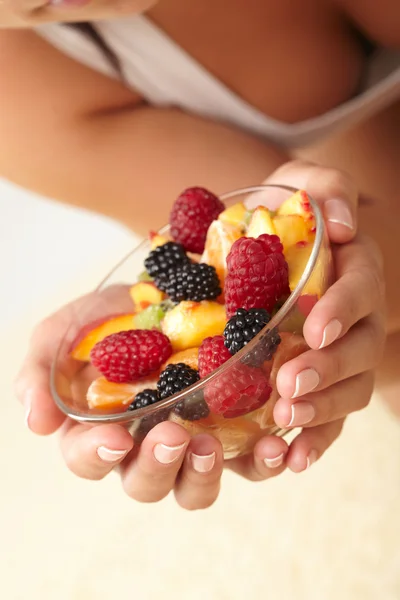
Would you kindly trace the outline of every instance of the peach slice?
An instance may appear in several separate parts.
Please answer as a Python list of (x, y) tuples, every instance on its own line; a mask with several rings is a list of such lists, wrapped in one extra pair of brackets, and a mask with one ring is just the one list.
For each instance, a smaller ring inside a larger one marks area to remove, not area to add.
[(163, 236), (156, 232), (150, 230), (149, 234), (149, 238), (151, 245), (151, 250), (153, 250), (159, 246), (163, 245), (169, 241), (167, 237)]
[(235, 226), (244, 227), (247, 210), (245, 206), (241, 201), (227, 208), (218, 216), (218, 220), (231, 225)]
[[(295, 289), (299, 282), (307, 265), (313, 246), (313, 242), (307, 243), (299, 243), (289, 248), (285, 254), (289, 269), (289, 285), (292, 292)], [(302, 295), (314, 296), (320, 298), (328, 286), (326, 275), (326, 269), (325, 258), (323, 248), (321, 250), (311, 275), (303, 290)]]
[(222, 335), (226, 322), (226, 314), (225, 307), (217, 302), (209, 301), (196, 302), (190, 301), (183, 301), (167, 313), (162, 323), (162, 331), (169, 337), (174, 351), (178, 351), (199, 346), (204, 338), (209, 336)]
[(139, 380), (134, 383), (117, 383), (111, 382), (103, 377), (99, 377), (92, 382), (87, 392), (87, 401), (90, 409), (95, 409), (111, 411), (118, 409), (125, 409), (133, 400), (136, 395), (145, 389), (155, 389), (157, 385), (157, 377), (153, 377)]
[(286, 200), (280, 207), (277, 212), (278, 215), (300, 215), (305, 221), (310, 232), (315, 232), (315, 220), (307, 193), (303, 190), (299, 190)]
[(281, 241), (285, 251), (290, 247), (301, 241), (310, 241), (314, 234), (310, 233), (306, 223), (301, 215), (276, 215), (273, 219), (275, 230)]
[(164, 294), (156, 287), (154, 283), (150, 282), (146, 282), (142, 281), (135, 284), (130, 288), (129, 292), (134, 304), (135, 311), (139, 312), (143, 310), (152, 304), (159, 304), (164, 298)]
[(172, 364), (183, 363), (194, 369), (198, 370), (198, 354), (199, 348), (195, 347), (191, 348), (174, 353), (166, 362), (162, 367), (163, 371), (168, 364)]
[(82, 361), (90, 361), (90, 353), (95, 344), (99, 342), (109, 335), (123, 331), (134, 329), (134, 323), (135, 313), (110, 315), (103, 319), (99, 319), (84, 326), (80, 331), (77, 337), (72, 344), (71, 351), (72, 358)]
[(270, 212), (267, 207), (262, 206), (258, 206), (255, 210), (252, 216), (245, 236), (249, 237), (256, 238), (263, 234), (276, 235), (274, 224), (272, 220)]
[(242, 230), (239, 226), (218, 220), (214, 220), (208, 229), (204, 252), (201, 261), (215, 267), (217, 273), (222, 287), (223, 288), (227, 272), (226, 259), (234, 242), (243, 235)]

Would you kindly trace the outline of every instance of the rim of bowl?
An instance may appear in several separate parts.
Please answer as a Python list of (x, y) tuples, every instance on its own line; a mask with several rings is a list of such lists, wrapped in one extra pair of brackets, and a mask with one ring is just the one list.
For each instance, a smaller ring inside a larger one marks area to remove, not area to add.
[[(55, 382), (59, 355), (63, 347), (68, 328), (58, 348), (53, 360), (50, 377), (50, 387), (52, 395), (57, 405), (63, 413), (78, 422), (95, 423), (130, 423), (143, 417), (157, 412), (161, 409), (172, 407), (187, 396), (201, 390), (213, 380), (220, 376), (223, 372), (242, 360), (245, 355), (256, 347), (260, 339), (278, 326), (285, 318), (296, 303), (311, 275), (315, 266), (323, 242), (325, 227), (321, 211), (315, 200), (306, 192), (312, 208), (316, 224), (315, 238), (308, 262), (296, 287), (282, 306), (275, 314), (264, 328), (246, 345), (217, 369), (194, 384), (175, 394), (150, 406), (132, 411), (125, 410), (121, 413), (85, 413), (76, 411), (62, 400), (57, 391)], [(265, 184), (237, 189), (219, 196), (222, 201), (243, 195), (258, 193), (273, 188), (295, 193), (302, 189), (282, 184)], [(99, 284), (94, 291), (100, 291), (108, 280), (129, 257), (148, 244), (148, 240), (145, 239), (119, 261), (103, 280)], [(169, 224), (158, 230), (161, 235), (169, 230)]]

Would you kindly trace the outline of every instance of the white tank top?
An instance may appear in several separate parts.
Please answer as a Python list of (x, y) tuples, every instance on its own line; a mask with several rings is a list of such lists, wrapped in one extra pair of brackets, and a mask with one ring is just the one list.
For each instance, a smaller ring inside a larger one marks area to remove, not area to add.
[[(152, 105), (161, 107), (174, 106), (189, 112), (231, 124), (283, 146), (292, 148), (306, 145), (359, 122), (378, 112), (400, 98), (400, 50), (379, 50), (369, 59), (364, 78), (363, 88), (356, 96), (322, 115), (292, 124), (288, 124), (269, 117), (240, 98), (212, 75), (161, 30), (143, 16), (134, 16), (123, 19), (97, 23), (96, 28), (120, 61), (127, 83)], [(54, 46), (78, 61), (113, 78), (118, 76), (99, 48), (81, 32), (57, 23), (39, 27), (37, 32)]]

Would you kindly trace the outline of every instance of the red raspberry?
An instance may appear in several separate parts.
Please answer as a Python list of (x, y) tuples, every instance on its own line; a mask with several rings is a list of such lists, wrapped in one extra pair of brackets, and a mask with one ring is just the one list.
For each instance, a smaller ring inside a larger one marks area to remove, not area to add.
[(178, 197), (173, 206), (170, 216), (170, 220), (171, 234), (174, 240), (182, 244), (187, 252), (202, 253), (204, 249), (207, 231), (212, 221), (216, 219), (225, 208), (224, 204), (213, 194), (204, 188), (194, 187), (186, 190)]
[(231, 418), (238, 417), (253, 411), (264, 405), (268, 400), (272, 392), (272, 388), (268, 381), (266, 374), (260, 369), (248, 366), (239, 362), (230, 368), (224, 373), (218, 376), (207, 385), (204, 396), (211, 412), (222, 415), (226, 418)]
[(214, 371), (231, 357), (229, 350), (224, 346), (224, 339), (222, 335), (205, 338), (201, 344), (198, 353), (198, 364), (200, 377), (205, 377)]
[(172, 348), (169, 338), (158, 330), (130, 330), (109, 335), (94, 346), (90, 354), (91, 363), (110, 381), (120, 383), (127, 383), (148, 375), (157, 370), (172, 353)]
[(288, 266), (282, 252), (282, 245), (277, 237), (264, 234), (257, 239), (243, 237), (234, 242), (227, 258), (227, 276), (225, 282), (225, 300), (228, 319), (232, 317), (238, 308), (243, 308), (247, 310), (254, 308), (263, 308), (271, 313), (276, 303), (282, 296), (289, 293), (288, 274)]

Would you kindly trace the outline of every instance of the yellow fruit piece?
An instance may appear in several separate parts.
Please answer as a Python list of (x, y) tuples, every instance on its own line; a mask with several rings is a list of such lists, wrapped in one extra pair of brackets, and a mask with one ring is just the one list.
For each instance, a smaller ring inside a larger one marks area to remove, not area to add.
[(285, 251), (291, 246), (302, 241), (310, 241), (314, 234), (310, 233), (305, 221), (300, 215), (278, 215), (273, 218), (273, 222), (276, 233), (279, 237), (283, 245)]
[(230, 224), (226, 222), (215, 220), (211, 224), (208, 230), (207, 235), (204, 252), (202, 256), (201, 261), (215, 268), (219, 278), (222, 288), (224, 285), (227, 270), (226, 259), (234, 242), (244, 234), (239, 226)]
[(172, 364), (183, 363), (194, 369), (198, 370), (198, 353), (199, 347), (190, 348), (175, 353), (166, 361), (162, 367), (163, 371), (168, 364)]
[(162, 323), (162, 331), (169, 337), (174, 351), (178, 351), (200, 346), (201, 342), (205, 337), (218, 335), (222, 335), (226, 322), (226, 316), (225, 307), (217, 302), (209, 301), (196, 302), (190, 301), (183, 301), (167, 313)]
[(278, 215), (300, 215), (304, 220), (310, 232), (315, 232), (315, 219), (307, 193), (303, 190), (299, 190), (285, 201), (280, 207), (277, 212)]
[(246, 237), (256, 238), (263, 234), (277, 235), (276, 234), (275, 228), (271, 217), (270, 212), (266, 207), (260, 206), (255, 209), (255, 210), (252, 216), (246, 233)]
[(221, 212), (217, 219), (223, 222), (240, 227), (244, 227), (245, 223), (245, 216), (247, 212), (245, 205), (241, 201), (229, 207), (222, 212)]
[[(307, 265), (314, 244), (311, 241), (310, 243), (294, 245), (286, 251), (285, 256), (289, 269), (289, 285), (292, 292), (295, 289), (299, 282)], [(325, 253), (322, 248), (309, 280), (302, 291), (302, 295), (314, 295), (320, 298), (327, 287), (326, 274)]]
[(151, 304), (158, 304), (164, 299), (164, 295), (153, 283), (149, 282), (140, 282), (135, 284), (130, 288), (129, 292), (134, 304), (135, 311), (139, 312), (145, 309)]
[(145, 389), (155, 389), (157, 384), (157, 377), (142, 379), (134, 383), (116, 383), (108, 381), (103, 377), (99, 377), (92, 382), (87, 392), (87, 401), (90, 409), (113, 410), (126, 408), (132, 401), (137, 394)]
[(92, 348), (99, 342), (109, 335), (123, 331), (134, 329), (134, 322), (135, 314), (124, 314), (122, 315), (110, 316), (106, 319), (94, 321), (83, 327), (72, 345), (71, 355), (74, 359), (82, 361), (89, 361)]
[(159, 246), (163, 245), (169, 241), (166, 237), (159, 234), (155, 232), (149, 232), (149, 237), (151, 245), (151, 250), (153, 250)]

